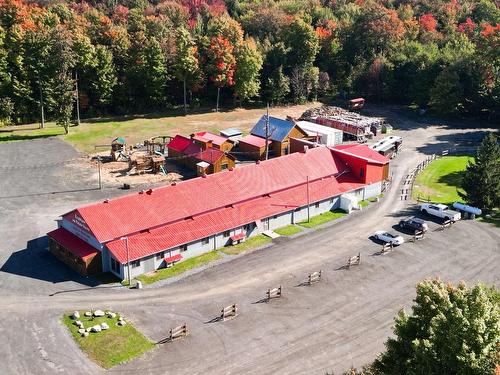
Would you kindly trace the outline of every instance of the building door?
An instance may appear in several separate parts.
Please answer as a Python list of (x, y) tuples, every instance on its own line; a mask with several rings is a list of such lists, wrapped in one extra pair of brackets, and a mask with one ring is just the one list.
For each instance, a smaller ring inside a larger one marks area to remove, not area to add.
[(269, 220), (271, 219), (267, 218), (266, 219), (265, 218), (263, 222), (264, 226), (264, 230), (269, 230)]
[(151, 272), (155, 270), (154, 259), (154, 257), (151, 257), (145, 260), (144, 261), (144, 272)]

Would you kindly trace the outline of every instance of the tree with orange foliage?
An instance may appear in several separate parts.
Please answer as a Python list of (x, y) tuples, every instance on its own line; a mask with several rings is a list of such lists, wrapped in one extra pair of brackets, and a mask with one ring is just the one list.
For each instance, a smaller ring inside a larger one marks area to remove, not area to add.
[(210, 79), (217, 88), (217, 95), (216, 112), (219, 108), (220, 89), (223, 87), (229, 87), (234, 85), (234, 77), (236, 66), (236, 60), (233, 53), (234, 47), (227, 39), (222, 36), (211, 37), (208, 53), (208, 70), (210, 74)]

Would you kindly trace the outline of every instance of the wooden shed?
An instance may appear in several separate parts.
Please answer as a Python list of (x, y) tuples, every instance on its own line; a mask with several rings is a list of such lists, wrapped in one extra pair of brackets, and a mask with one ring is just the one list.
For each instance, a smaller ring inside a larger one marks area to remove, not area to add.
[(252, 135), (247, 135), (247, 136), (240, 138), (238, 142), (239, 152), (241, 153), (242, 157), (257, 160), (261, 160), (265, 158), (265, 146), (266, 142), (264, 138)]

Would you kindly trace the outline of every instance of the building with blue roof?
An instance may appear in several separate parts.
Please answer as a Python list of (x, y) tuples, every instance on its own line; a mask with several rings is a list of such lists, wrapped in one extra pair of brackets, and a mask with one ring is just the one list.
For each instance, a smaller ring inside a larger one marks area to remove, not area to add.
[[(285, 155), (289, 153), (290, 138), (303, 138), (307, 136), (306, 132), (297, 126), (294, 122), (280, 119), (275, 117), (269, 116), (269, 140), (271, 141), (270, 150), (270, 156), (276, 157)], [(265, 139), (266, 137), (266, 121), (267, 115), (263, 115), (253, 128), (250, 133), (255, 136)]]

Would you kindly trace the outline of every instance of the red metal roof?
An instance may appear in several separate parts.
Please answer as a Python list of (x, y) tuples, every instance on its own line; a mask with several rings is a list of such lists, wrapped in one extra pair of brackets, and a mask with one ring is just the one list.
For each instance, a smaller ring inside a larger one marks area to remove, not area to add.
[[(263, 218), (289, 211), (307, 204), (307, 187), (305, 181), (297, 186), (259, 197), (196, 216), (129, 237), (128, 243), (131, 260), (137, 259), (191, 242), (240, 226), (251, 223)], [(332, 177), (321, 177), (310, 181), (309, 186), (310, 204), (328, 197), (337, 195), (360, 188), (365, 185), (352, 178), (348, 173), (338, 178)], [(115, 257), (122, 263), (126, 263), (126, 250), (124, 241), (116, 240), (106, 244)]]
[(226, 154), (222, 151), (214, 148), (208, 148), (205, 150), (199, 145), (195, 143), (191, 143), (183, 152), (184, 154), (197, 159), (201, 161), (204, 161), (210, 164), (214, 164), (221, 158)]
[(183, 258), (181, 254), (177, 254), (170, 257), (165, 258), (164, 261), (167, 263), (172, 263), (178, 261), (179, 261)]
[(237, 241), (242, 239), (246, 237), (246, 233), (242, 232), (237, 234), (236, 234), (230, 237), (231, 240), (233, 241)]
[(245, 143), (259, 148), (264, 147), (265, 147), (265, 142), (266, 144), (265, 138), (263, 138), (256, 136), (252, 135), (248, 135), (244, 137), (243, 137), (238, 140), (238, 142), (243, 143)]
[(59, 228), (55, 230), (48, 233), (47, 235), (53, 239), (62, 246), (74, 254), (76, 257), (84, 259), (95, 256), (99, 251), (94, 248), (78, 237), (74, 235), (70, 232), (63, 228)]
[(389, 163), (389, 159), (365, 145), (359, 144), (350, 144), (348, 145), (340, 145), (332, 148), (333, 152), (354, 156), (365, 160), (371, 163), (380, 164), (385, 164)]
[(172, 149), (178, 152), (183, 152), (188, 146), (192, 144), (192, 140), (186, 137), (180, 135), (176, 135), (167, 145), (167, 149), (168, 148)]
[[(362, 187), (363, 183), (348, 173), (349, 167), (334, 151), (326, 147), (318, 147), (303, 153), (297, 153), (214, 174), (155, 189), (150, 192), (136, 193), (79, 208), (65, 215), (64, 219), (74, 213), (79, 214), (98, 241), (106, 244), (116, 258), (123, 263), (127, 261), (124, 241), (117, 239), (123, 236), (129, 236), (130, 259), (133, 260), (184, 244), (267, 217), (291, 210), (296, 207), (307, 205), (306, 181), (309, 176), (310, 203)], [(340, 177), (333, 177), (343, 171)]]
[(218, 145), (219, 146), (228, 141), (232, 142), (228, 139), (228, 138), (214, 134), (210, 132), (197, 132), (191, 135), (193, 139), (206, 140), (211, 140), (214, 145)]

